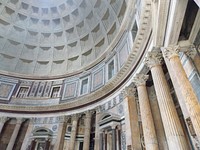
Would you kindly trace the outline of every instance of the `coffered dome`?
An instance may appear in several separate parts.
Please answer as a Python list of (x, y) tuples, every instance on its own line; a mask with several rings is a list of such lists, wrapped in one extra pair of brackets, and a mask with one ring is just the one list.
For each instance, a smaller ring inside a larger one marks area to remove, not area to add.
[(53, 76), (66, 74), (75, 72), (85, 68), (88, 66), (94, 65), (99, 62), (99, 58), (105, 53), (109, 46), (118, 34), (126, 9), (126, 0), (46, 0), (0, 0), (0, 68), (1, 72), (27, 75), (42, 76)]

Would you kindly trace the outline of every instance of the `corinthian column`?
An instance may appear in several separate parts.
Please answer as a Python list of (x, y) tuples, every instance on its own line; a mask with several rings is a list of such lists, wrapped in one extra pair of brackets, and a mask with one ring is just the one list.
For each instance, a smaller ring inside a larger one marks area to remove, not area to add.
[(69, 150), (74, 150), (76, 137), (77, 127), (78, 123), (79, 115), (76, 114), (72, 116), (72, 128), (71, 133), (69, 146)]
[(57, 134), (57, 139), (55, 145), (54, 150), (63, 150), (64, 142), (64, 141), (66, 130), (68, 117), (64, 116), (60, 116), (59, 119), (60, 120)]
[(90, 142), (90, 138), (91, 124), (91, 119), (92, 115), (91, 111), (86, 111), (85, 114), (86, 115), (85, 122), (85, 126), (84, 137), (83, 150), (89, 150)]
[(157, 51), (153, 51), (148, 53), (148, 56), (145, 60), (146, 65), (151, 69), (151, 71), (158, 101), (159, 106), (164, 127), (169, 148), (169, 150), (187, 150), (189, 149), (187, 143), (186, 145), (186, 141), (183, 130), (181, 126), (180, 121), (177, 114), (169, 88), (163, 72), (161, 64), (162, 60), (162, 54)]
[(15, 143), (15, 141), (17, 137), (19, 131), (22, 123), (22, 122), (25, 120), (21, 118), (17, 118), (17, 121), (13, 132), (8, 145), (6, 150), (12, 150)]
[(191, 118), (192, 124), (193, 122), (194, 129), (196, 133), (198, 139), (200, 142), (200, 106), (198, 102), (198, 99), (189, 81), (182, 65), (180, 59), (178, 55), (179, 50), (180, 50), (179, 46), (170, 46), (168, 47), (163, 49), (163, 53), (164, 55), (169, 61), (171, 65), (176, 78), (177, 83), (178, 81), (179, 87), (179, 88), (184, 98), (183, 99), (185, 102), (186, 106)]
[(138, 95), (139, 99), (139, 103), (141, 115), (143, 130), (144, 136), (145, 146), (147, 150), (158, 150), (158, 144), (155, 129), (153, 121), (152, 113), (151, 112), (149, 100), (147, 91), (146, 86), (146, 82), (148, 78), (148, 75), (141, 74), (138, 74), (134, 77), (133, 81), (137, 87)]
[(137, 150), (141, 150), (140, 132), (139, 130), (138, 117), (137, 109), (136, 105), (135, 96), (136, 89), (132, 87), (127, 87), (123, 90), (124, 100), (124, 113), (125, 117), (126, 135), (126, 147), (132, 147), (132, 149)]
[[(25, 136), (21, 147), (21, 150), (25, 150), (28, 146), (29, 138), (32, 132), (33, 128), (33, 118), (31, 118), (29, 122), (28, 128), (27, 128)], [(34, 143), (36, 142), (34, 141), (33, 141)]]

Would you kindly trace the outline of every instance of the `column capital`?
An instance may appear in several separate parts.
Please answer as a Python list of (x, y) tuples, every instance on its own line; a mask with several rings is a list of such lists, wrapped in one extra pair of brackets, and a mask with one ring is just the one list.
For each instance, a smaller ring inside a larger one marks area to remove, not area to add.
[(173, 57), (175, 57), (180, 56), (178, 54), (180, 51), (180, 46), (178, 45), (171, 45), (162, 49), (163, 53), (163, 56), (169, 60)]
[(136, 88), (132, 87), (125, 87), (123, 91), (122, 92), (123, 96), (126, 97), (131, 96), (135, 96), (136, 90)]
[(146, 84), (147, 79), (148, 81), (149, 75), (141, 74), (136, 74), (134, 78), (133, 76), (133, 81), (137, 87), (140, 86), (145, 86)]
[(83, 113), (87, 116), (86, 117), (88, 116), (91, 117), (91, 116), (94, 112), (94, 110), (87, 110)]
[(101, 106), (96, 106), (98, 107), (95, 107), (96, 114), (99, 114), (101, 111)]
[(197, 51), (194, 45), (190, 45), (189, 47), (185, 52), (186, 55), (191, 58), (194, 59), (195, 55), (196, 57)]
[(160, 50), (158, 52), (158, 49), (154, 50), (156, 49), (152, 50), (151, 52), (148, 52), (147, 56), (144, 61), (145, 65), (149, 67), (150, 69), (155, 66), (160, 65), (162, 64), (163, 60), (162, 54)]
[(71, 114), (72, 121), (77, 121), (81, 116), (81, 114), (73, 114), (72, 116)]
[(9, 119), (7, 117), (0, 117), (0, 123), (4, 123)]
[(71, 116), (60, 116), (58, 117), (59, 123), (63, 123), (68, 121), (70, 117)]

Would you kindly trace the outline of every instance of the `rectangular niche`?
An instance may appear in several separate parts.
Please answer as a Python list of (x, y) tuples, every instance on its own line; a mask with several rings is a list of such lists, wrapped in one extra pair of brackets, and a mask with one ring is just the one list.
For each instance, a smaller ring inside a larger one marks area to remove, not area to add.
[(60, 91), (61, 87), (59, 86), (53, 86), (51, 92), (51, 98), (56, 98), (60, 97)]
[(4, 82), (0, 82), (0, 99), (3, 100), (9, 100), (12, 95), (14, 89), (16, 84)]
[(25, 98), (29, 95), (28, 94), (30, 87), (26, 86), (22, 86), (24, 87), (19, 87), (19, 89), (17, 93), (17, 98)]

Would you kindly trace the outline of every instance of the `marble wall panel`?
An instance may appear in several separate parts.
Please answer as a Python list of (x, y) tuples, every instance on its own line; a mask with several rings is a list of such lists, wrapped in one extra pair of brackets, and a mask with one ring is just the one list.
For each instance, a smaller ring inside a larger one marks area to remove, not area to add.
[(77, 81), (73, 81), (75, 82), (65, 83), (65, 85), (63, 97), (65, 99), (73, 98), (76, 97), (77, 89)]
[(126, 42), (120, 49), (118, 55), (119, 65), (120, 69), (126, 61), (128, 57), (129, 53), (128, 48), (128, 46)]
[(14, 89), (16, 84), (4, 82), (0, 82), (0, 99), (3, 100), (9, 100), (12, 95), (12, 93)]
[(37, 92), (37, 96), (36, 94), (37, 97), (42, 97), (43, 93), (45, 88), (46, 82), (40, 82)]
[(92, 84), (93, 90), (95, 90), (100, 87), (103, 86), (104, 82), (104, 71), (102, 67), (101, 69), (100, 69), (93, 74), (92, 76), (92, 80), (93, 86)]
[(34, 82), (31, 88), (29, 95), (29, 97), (35, 97), (39, 84), (39, 82)]
[(52, 82), (47, 82), (46, 84), (46, 88), (45, 86), (43, 97), (49, 97), (50, 92), (52, 84)]

